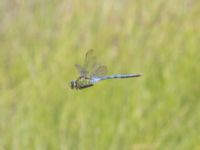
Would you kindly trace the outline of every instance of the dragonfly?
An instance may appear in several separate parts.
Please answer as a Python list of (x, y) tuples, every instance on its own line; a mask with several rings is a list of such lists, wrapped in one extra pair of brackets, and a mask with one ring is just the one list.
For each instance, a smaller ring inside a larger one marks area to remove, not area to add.
[(76, 80), (72, 80), (69, 84), (70, 84), (71, 89), (76, 89), (78, 90), (87, 88), (93, 86), (98, 82), (104, 80), (118, 78), (130, 78), (139, 77), (142, 75), (140, 74), (120, 74), (106, 75), (107, 71), (107, 67), (104, 65), (100, 64), (97, 60), (93, 49), (92, 49), (87, 52), (85, 57), (85, 61), (83, 65), (77, 64), (75, 64), (75, 66), (80, 75), (79, 76)]

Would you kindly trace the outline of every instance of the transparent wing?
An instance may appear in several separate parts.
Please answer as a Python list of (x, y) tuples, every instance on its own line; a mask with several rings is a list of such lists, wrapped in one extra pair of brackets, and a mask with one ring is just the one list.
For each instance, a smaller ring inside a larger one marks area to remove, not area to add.
[(82, 66), (78, 64), (75, 65), (75, 66), (80, 74), (82, 76), (86, 76), (90, 77), (94, 76), (99, 77), (105, 75), (107, 71), (107, 67), (103, 65), (98, 64), (96, 58), (95, 53), (94, 55), (94, 50), (90, 49), (92, 50), (90, 50), (86, 53), (84, 65)]
[(89, 50), (86, 54), (85, 58), (84, 69), (85, 67), (87, 71), (90, 72), (91, 72), (94, 66), (97, 62), (96, 61), (96, 57), (94, 53), (94, 50), (93, 49)]
[(81, 76), (86, 76), (88, 73), (86, 69), (80, 65), (79, 64), (75, 64), (75, 66)]
[(90, 50), (86, 53), (84, 65), (83, 66), (78, 64), (75, 64), (75, 66), (81, 76), (88, 76), (90, 70), (91, 70), (94, 59), (95, 59), (94, 50)]
[(104, 76), (107, 72), (107, 67), (103, 65), (98, 65), (98, 66), (94, 68), (94, 70), (91, 75), (92, 76), (99, 77)]

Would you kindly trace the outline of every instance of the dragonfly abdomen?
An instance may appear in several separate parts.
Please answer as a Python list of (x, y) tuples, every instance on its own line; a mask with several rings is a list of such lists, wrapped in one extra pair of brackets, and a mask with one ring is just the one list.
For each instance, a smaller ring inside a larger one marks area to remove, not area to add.
[(125, 74), (127, 75), (121, 74), (116, 74), (114, 75), (106, 76), (100, 77), (100, 80), (103, 80), (117, 78), (130, 78), (142, 76), (139, 74)]

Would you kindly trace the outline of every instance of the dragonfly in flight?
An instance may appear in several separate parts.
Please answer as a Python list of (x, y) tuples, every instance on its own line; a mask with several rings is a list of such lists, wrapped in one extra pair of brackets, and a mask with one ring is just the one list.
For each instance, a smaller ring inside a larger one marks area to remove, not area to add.
[(75, 66), (78, 71), (80, 75), (78, 78), (79, 79), (73, 80), (70, 82), (70, 84), (71, 89), (82, 89), (87, 88), (92, 86), (96, 83), (103, 80), (117, 78), (130, 78), (142, 76), (139, 74), (120, 74), (106, 75), (107, 71), (107, 67), (98, 63), (94, 54), (94, 50), (92, 50), (92, 49), (87, 52), (85, 57), (85, 61), (83, 65), (76, 64)]

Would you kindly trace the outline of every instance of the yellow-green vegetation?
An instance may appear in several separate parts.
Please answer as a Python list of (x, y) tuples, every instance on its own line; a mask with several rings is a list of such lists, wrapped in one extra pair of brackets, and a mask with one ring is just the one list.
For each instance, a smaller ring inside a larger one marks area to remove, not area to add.
[[(46, 0), (13, 1), (3, 0), (0, 5), (0, 135), (0, 150), (7, 150), (111, 150), (189, 150), (200, 149), (200, 68), (200, 0), (165, 0), (145, 1), (129, 0), (119, 1), (107, 0), (97, 1), (87, 0), (83, 1), (79, 0), (54, 0), (50, 1)], [(115, 79), (107, 81), (103, 81), (92, 87), (84, 90), (77, 91), (69, 89), (68, 82), (77, 78), (78, 74), (74, 66), (75, 63), (83, 63), (86, 51), (93, 48), (102, 63), (107, 65), (109, 69), (109, 74), (118, 73), (142, 73), (143, 77), (131, 79)]]

